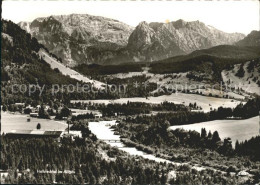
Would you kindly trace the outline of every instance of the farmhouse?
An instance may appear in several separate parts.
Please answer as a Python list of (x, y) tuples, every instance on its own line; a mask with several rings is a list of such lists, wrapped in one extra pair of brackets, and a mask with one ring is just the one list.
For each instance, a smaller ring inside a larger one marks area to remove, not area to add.
[(101, 118), (102, 116), (101, 112), (100, 114), (94, 114), (95, 118)]
[(237, 176), (249, 176), (249, 173), (245, 171), (242, 171), (238, 172)]
[(72, 130), (74, 131), (68, 131), (68, 133), (64, 133), (62, 137), (69, 137), (73, 139), (73, 140), (77, 137), (82, 138), (82, 134), (81, 131), (76, 131)]
[(38, 113), (30, 113), (30, 117), (38, 117)]
[(87, 108), (85, 109), (80, 109), (70, 108), (70, 110), (72, 114), (72, 116), (75, 116), (89, 114), (93, 114), (95, 118), (101, 118), (102, 116), (102, 115), (99, 111), (93, 110), (88, 110)]
[(13, 130), (10, 132), (6, 133), (6, 136), (16, 138), (45, 138), (50, 137), (56, 139), (60, 140), (59, 139), (63, 134), (63, 132), (61, 131), (52, 131), (36, 130)]
[(8, 171), (4, 170), (1, 170), (0, 168), (0, 175), (1, 179), (8, 176)]
[(19, 107), (25, 107), (25, 103), (15, 103), (14, 106)]

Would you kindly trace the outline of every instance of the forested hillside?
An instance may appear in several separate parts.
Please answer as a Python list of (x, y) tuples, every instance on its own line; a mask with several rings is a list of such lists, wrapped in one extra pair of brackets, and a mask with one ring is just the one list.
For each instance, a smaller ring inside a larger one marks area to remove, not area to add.
[[(40, 86), (44, 86), (49, 89), (52, 84), (65, 84), (76, 83), (76, 80), (71, 79), (68, 77), (61, 74), (60, 72), (52, 70), (48, 64), (41, 58), (39, 57), (38, 52), (40, 48), (44, 48), (44, 46), (38, 43), (37, 39), (34, 38), (23, 30), (17, 25), (9, 21), (2, 20), (1, 50), (1, 70), (2, 102), (14, 101), (21, 102), (29, 97), (28, 92), (23, 94), (23, 93), (11, 94), (12, 86), (17, 85), (23, 85), (28, 87), (30, 83), (31, 84), (37, 84)], [(39, 99), (39, 92), (37, 92), (33, 98)]]
[(163, 74), (168, 73), (174, 73), (191, 71), (195, 71), (203, 73), (213, 72), (213, 79), (217, 80), (221, 80), (221, 71), (230, 68), (235, 64), (243, 63), (250, 60), (257, 59), (260, 57), (260, 52), (259, 48), (255, 47), (245, 47), (231, 46), (225, 45), (227, 46), (219, 46), (208, 49), (196, 51), (188, 55), (174, 57), (164, 60), (152, 63), (151, 66), (150, 72)]
[[(69, 93), (66, 91), (57, 93), (53, 98), (51, 92), (52, 85), (56, 84), (60, 85), (67, 85), (71, 84), (74, 85), (78, 82), (82, 85), (82, 83), (76, 80), (62, 74), (59, 70), (51, 69), (50, 65), (44, 61), (44, 59), (40, 57), (38, 53), (39, 49), (45, 49), (47, 53), (49, 51), (33, 37), (30, 34), (23, 30), (17, 25), (10, 21), (2, 20), (1, 49), (1, 84), (2, 104), (11, 104), (17, 102), (21, 102), (38, 104), (42, 102), (47, 102), (52, 101), (56, 98), (68, 103), (70, 99), (81, 98), (79, 99), (88, 98), (111, 98), (111, 96), (98, 93), (95, 94), (90, 92), (85, 94), (78, 92)], [(39, 89), (30, 95), (28, 91), (29, 85), (37, 85), (44, 90), (41, 94)], [(13, 94), (12, 87), (18, 88)], [(49, 53), (53, 58), (59, 58), (53, 54)], [(18, 87), (23, 87), (21, 92)], [(87, 84), (91, 87), (91, 84)]]

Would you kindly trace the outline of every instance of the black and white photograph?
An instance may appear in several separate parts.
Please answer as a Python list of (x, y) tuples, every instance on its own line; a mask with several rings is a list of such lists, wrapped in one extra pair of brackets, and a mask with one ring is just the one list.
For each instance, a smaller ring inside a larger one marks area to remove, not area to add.
[(99, 184), (112, 185), (119, 184), (148, 185), (237, 184), (260, 184), (260, 1), (254, 0), (88, 0), (3, 0), (1, 5), (1, 125), (0, 148), (1, 152), (0, 173), (0, 184)]

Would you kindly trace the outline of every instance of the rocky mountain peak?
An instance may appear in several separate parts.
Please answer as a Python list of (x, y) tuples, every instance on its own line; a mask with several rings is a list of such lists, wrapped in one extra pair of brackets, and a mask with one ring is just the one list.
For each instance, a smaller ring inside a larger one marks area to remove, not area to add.
[(171, 24), (177, 29), (178, 29), (182, 28), (186, 26), (187, 22), (181, 19), (178, 20), (174, 22), (170, 22), (169, 24)]
[[(31, 29), (27, 29), (22, 22), (19, 25), (38, 39), (39, 42), (43, 44), (53, 53), (62, 58), (65, 64), (73, 66), (82, 63), (90, 63), (102, 60), (101, 56), (98, 60), (96, 57), (99, 52), (116, 51), (127, 46), (129, 36), (133, 30), (131, 26), (113, 19), (98, 16), (94, 16), (87, 14), (71, 14), (69, 15), (58, 15), (41, 18), (36, 19), (26, 25)], [(104, 53), (105, 57), (109, 57), (109, 53)]]
[(149, 24), (145, 21), (143, 21), (139, 23), (136, 28), (147, 27), (148, 26), (149, 28)]
[(136, 50), (143, 49), (149, 45), (150, 45), (154, 42), (155, 36), (156, 38), (155, 31), (149, 25), (147, 22), (144, 21), (140, 23), (139, 24), (136, 28), (132, 33), (129, 38), (128, 42), (128, 46), (127, 47), (132, 50)]
[(30, 33), (30, 22), (22, 22), (18, 23), (19, 26), (27, 32)]
[(158, 29), (165, 23), (157, 22), (151, 22), (149, 25), (150, 27), (154, 29), (154, 31), (158, 31)]
[[(156, 49), (160, 48), (161, 52), (160, 51), (161, 55), (165, 55), (167, 53), (172, 56), (173, 56), (185, 53), (189, 53), (196, 50), (209, 48), (214, 46), (226, 44), (233, 44), (244, 37), (244, 35), (235, 33), (231, 34), (223, 32), (211, 26), (208, 26), (201, 22), (197, 21), (187, 22), (182, 19), (168, 23), (159, 23), (155, 22), (148, 24), (146, 22), (142, 22), (138, 25), (129, 38), (128, 45), (137, 50), (147, 50), (147, 48), (151, 47)], [(153, 52), (158, 55), (158, 52)], [(156, 46), (153, 44), (156, 43)]]

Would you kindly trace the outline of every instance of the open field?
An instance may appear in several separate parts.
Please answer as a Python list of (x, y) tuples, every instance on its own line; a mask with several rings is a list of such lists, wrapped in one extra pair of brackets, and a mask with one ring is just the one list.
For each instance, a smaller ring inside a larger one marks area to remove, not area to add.
[(47, 119), (31, 118), (31, 122), (27, 122), (28, 115), (14, 114), (5, 112), (1, 112), (1, 134), (4, 133), (10, 132), (13, 130), (31, 130), (36, 129), (37, 124), (40, 123), (41, 125), (41, 130), (56, 131), (64, 131), (67, 127), (67, 126), (66, 122), (62, 121), (56, 121)]
[(233, 108), (237, 106), (240, 102), (235, 100), (229, 99), (210, 97), (193, 94), (189, 94), (179, 93), (176, 94), (174, 93), (170, 95), (164, 95), (156, 97), (140, 98), (142, 97), (128, 98), (124, 98), (113, 100), (73, 100), (70, 102), (80, 102), (89, 103), (87, 102), (96, 103), (102, 103), (106, 104), (113, 103), (127, 103), (128, 101), (133, 102), (141, 102), (158, 104), (161, 103), (165, 101), (172, 102), (178, 104), (183, 104), (188, 106), (191, 103), (197, 103), (197, 105), (202, 107), (203, 111), (208, 112), (209, 112), (211, 108), (216, 109), (221, 106), (225, 107), (229, 107)]
[(235, 146), (235, 144), (236, 140), (240, 141), (244, 141), (249, 139), (260, 134), (259, 131), (259, 116), (248, 119), (242, 120), (218, 120), (199, 123), (187, 125), (175, 126), (171, 126), (170, 129), (173, 129), (182, 128), (186, 130), (194, 130), (200, 133), (201, 132), (201, 128), (205, 128), (208, 133), (209, 129), (213, 134), (214, 131), (218, 131), (220, 138), (223, 139), (229, 137), (230, 137), (232, 141), (232, 145)]

